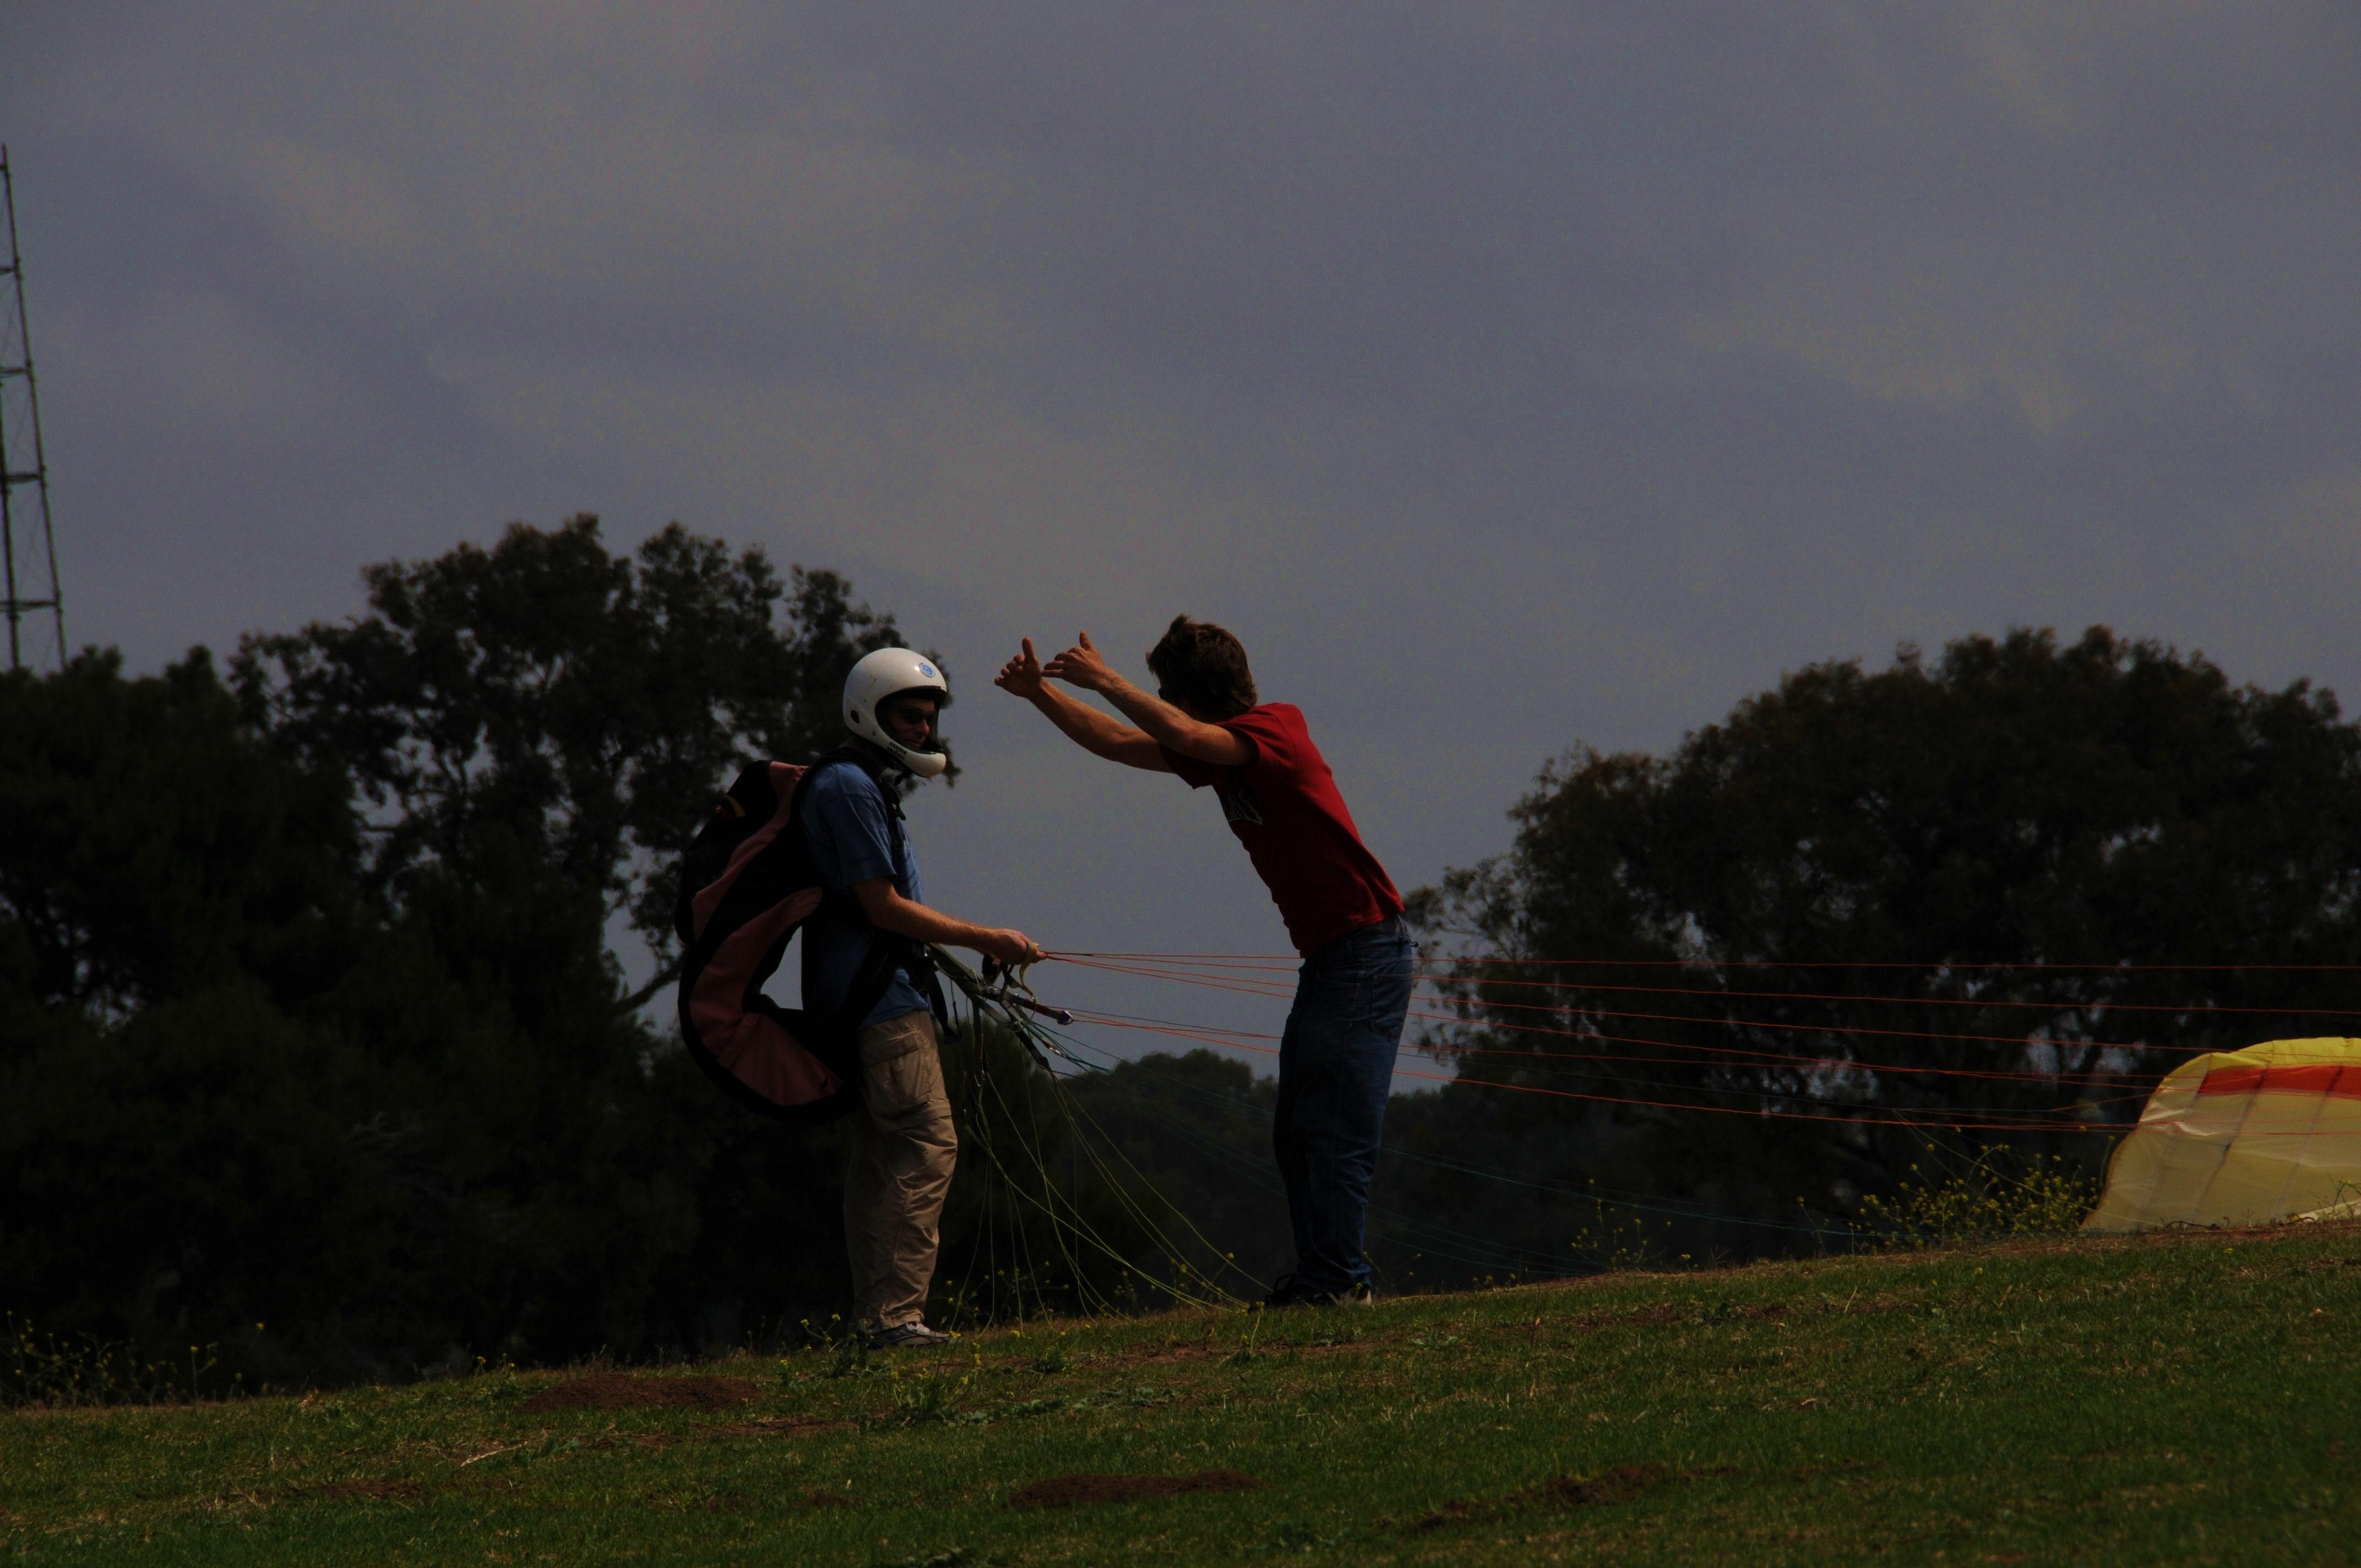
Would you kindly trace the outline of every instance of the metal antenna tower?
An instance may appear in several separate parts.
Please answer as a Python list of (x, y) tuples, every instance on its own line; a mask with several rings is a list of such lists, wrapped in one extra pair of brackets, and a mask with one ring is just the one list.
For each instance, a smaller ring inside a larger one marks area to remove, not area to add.
[[(13, 181), (5, 144), (0, 144), (0, 212), (5, 212), (7, 233), (6, 266), (0, 273), (11, 285), (5, 303), (0, 306), (0, 552), (5, 552), (5, 608), (10, 671), (22, 668), (21, 623), (27, 612), (49, 611), (53, 619), (60, 670), (68, 660), (35, 376), (25, 309), (23, 278), (13, 200)], [(38, 515), (41, 557), (47, 571), (48, 597), (31, 597), (20, 586), (17, 539), (18, 513), (25, 511), (28, 547), (32, 510), (16, 499), (19, 487), (29, 487)]]

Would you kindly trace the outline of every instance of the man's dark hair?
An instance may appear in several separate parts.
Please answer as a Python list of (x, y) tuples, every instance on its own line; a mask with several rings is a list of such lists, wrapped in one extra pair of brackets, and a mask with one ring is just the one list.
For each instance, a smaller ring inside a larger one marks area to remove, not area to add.
[(1217, 721), (1238, 716), (1257, 705), (1257, 690), (1242, 642), (1224, 628), (1181, 615), (1175, 618), (1159, 642), (1147, 655), (1148, 665), (1157, 677), (1164, 698)]

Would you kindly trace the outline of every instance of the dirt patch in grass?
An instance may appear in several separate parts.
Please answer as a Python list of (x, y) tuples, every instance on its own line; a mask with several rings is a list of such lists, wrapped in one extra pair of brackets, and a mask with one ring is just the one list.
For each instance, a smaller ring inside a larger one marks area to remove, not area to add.
[[(1647, 1464), (1619, 1466), (1593, 1476), (1556, 1475), (1492, 1500), (1451, 1499), (1406, 1527), (1411, 1533), (1425, 1533), (1456, 1525), (1536, 1510), (1567, 1511), (1585, 1507), (1630, 1501), (1675, 1476), (1663, 1465)], [(1682, 1473), (1678, 1479), (1692, 1479), (1690, 1473)]]
[(416, 1500), (423, 1496), (423, 1489), (415, 1482), (400, 1478), (369, 1478), (343, 1480), (291, 1488), (283, 1495), (291, 1497), (307, 1499), (335, 1499)]
[(1566, 1508), (1632, 1500), (1668, 1478), (1668, 1472), (1659, 1464), (1620, 1465), (1594, 1477), (1555, 1476), (1510, 1495), (1510, 1501), (1530, 1507), (1545, 1506)]
[(752, 1437), (780, 1435), (807, 1435), (855, 1429), (860, 1423), (847, 1420), (781, 1417), (763, 1418), (722, 1423), (706, 1428), (696, 1435), (701, 1438)]
[(1857, 1292), (1842, 1299), (1831, 1298), (1807, 1302), (1730, 1303), (1708, 1301), (1659, 1302), (1643, 1307), (1572, 1314), (1556, 1321), (1561, 1326), (1585, 1332), (1623, 1327), (1709, 1327), (1829, 1315), (1863, 1316), (1903, 1310), (1925, 1294), (1922, 1287), (1864, 1296)]
[[(1238, 1353), (1249, 1348), (1244, 1341), (1215, 1343), (1203, 1342), (1092, 1354), (1088, 1360), (1092, 1367), (1119, 1368), (1207, 1362), (1222, 1363), (1238, 1360)], [(1350, 1330), (1343, 1333), (1298, 1339), (1287, 1334), (1263, 1334), (1253, 1348), (1255, 1360), (1288, 1354), (1323, 1354), (1368, 1351), (1373, 1345), (1361, 1342)], [(1020, 1368), (1027, 1364), (1012, 1361), (1008, 1365)]]
[(845, 1420), (779, 1417), (759, 1418), (707, 1425), (693, 1429), (685, 1436), (675, 1432), (654, 1431), (610, 1435), (593, 1440), (583, 1445), (588, 1450), (609, 1450), (625, 1444), (650, 1449), (666, 1449), (685, 1441), (703, 1442), (729, 1438), (807, 1435), (855, 1429), (860, 1423)]
[(545, 1387), (527, 1399), (521, 1408), (527, 1412), (579, 1409), (669, 1409), (708, 1410), (727, 1409), (751, 1402), (760, 1395), (757, 1386), (748, 1379), (724, 1376), (641, 1376), (617, 1373), (605, 1373), (574, 1378)]
[(1198, 1493), (1231, 1492), (1258, 1489), (1266, 1483), (1244, 1472), (1224, 1469), (1181, 1475), (1079, 1474), (1049, 1477), (1028, 1484), (1010, 1495), (1009, 1505), (1016, 1508), (1063, 1508)]
[(642, 1491), (641, 1500), (647, 1507), (664, 1511), (737, 1514), (746, 1512), (748, 1506), (742, 1497), (729, 1491), (707, 1491), (678, 1494), (651, 1488)]
[(1093, 1357), (1094, 1364), (1114, 1367), (1131, 1367), (1217, 1361), (1226, 1358), (1236, 1347), (1225, 1344), (1220, 1346), (1192, 1345), (1170, 1346), (1159, 1349), (1118, 1352)]

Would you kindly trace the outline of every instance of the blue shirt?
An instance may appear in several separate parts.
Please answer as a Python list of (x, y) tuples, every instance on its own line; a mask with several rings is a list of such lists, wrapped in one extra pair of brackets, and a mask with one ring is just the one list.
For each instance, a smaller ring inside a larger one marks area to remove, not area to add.
[[(879, 785), (860, 766), (836, 762), (823, 765), (804, 788), (798, 818), (829, 897), (805, 926), (804, 1005), (807, 1010), (831, 1015), (840, 1008), (875, 935), (847, 892), (855, 883), (890, 875), (897, 891), (914, 902), (921, 901), (918, 867), (906, 834), (900, 836), (901, 857), (896, 864), (887, 802)], [(879, 1001), (859, 1025), (863, 1028), (929, 1008), (905, 968), (898, 967)]]

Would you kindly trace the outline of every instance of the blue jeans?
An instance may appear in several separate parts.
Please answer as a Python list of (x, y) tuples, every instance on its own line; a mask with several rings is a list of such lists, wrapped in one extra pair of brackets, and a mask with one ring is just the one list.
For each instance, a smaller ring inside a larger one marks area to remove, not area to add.
[(1398, 916), (1345, 935), (1307, 957), (1281, 1041), (1273, 1145), (1287, 1193), (1297, 1257), (1296, 1282), (1306, 1289), (1339, 1289), (1367, 1281), (1370, 1272), (1364, 1255), (1365, 1213), (1378, 1152), (1394, 1064), (1415, 979), (1412, 943)]

